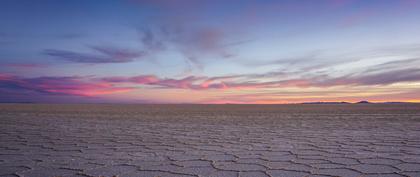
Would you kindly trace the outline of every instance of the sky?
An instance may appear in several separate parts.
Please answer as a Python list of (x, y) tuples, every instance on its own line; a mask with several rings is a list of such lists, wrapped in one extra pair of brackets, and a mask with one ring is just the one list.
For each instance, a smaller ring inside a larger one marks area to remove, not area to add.
[(420, 0), (220, 0), (9, 0), (1, 0), (0, 8), (0, 102), (73, 103), (220, 103), (267, 104), (313, 102), (333, 102), (337, 101), (356, 102), (362, 100), (377, 102), (420, 102)]

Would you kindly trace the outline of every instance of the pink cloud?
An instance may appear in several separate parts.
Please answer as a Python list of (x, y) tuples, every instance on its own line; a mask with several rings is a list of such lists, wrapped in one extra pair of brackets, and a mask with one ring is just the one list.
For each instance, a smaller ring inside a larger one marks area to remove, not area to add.
[[(138, 84), (147, 85), (157, 86), (163, 88), (168, 88), (191, 89), (196, 90), (211, 89), (227, 89), (231, 87), (227, 85), (224, 81), (235, 76), (217, 77), (206, 77), (190, 76), (179, 79), (167, 78), (160, 78), (156, 76), (150, 75), (139, 75), (141, 76), (127, 77), (115, 77), (103, 78), (102, 80), (110, 83), (117, 82), (122, 82)], [(235, 86), (232, 84), (235, 88), (239, 88), (239, 86)]]
[[(0, 74), (0, 91), (5, 93), (5, 90), (17, 93), (22, 91), (29, 92), (27, 91), (48, 94), (85, 96), (85, 97), (128, 92), (134, 90), (136, 85), (142, 85), (155, 86), (150, 88), (171, 89), (207, 90), (212, 89), (216, 90), (235, 89), (250, 89), (273, 88), (280, 88), (297, 87), (301, 88), (314, 87), (322, 88), (338, 86), (362, 86), (385, 85), (404, 82), (420, 82), (420, 69), (412, 68), (414, 69), (406, 69), (386, 71), (375, 73), (364, 73), (353, 75), (337, 77), (323, 76), (315, 76), (304, 78), (289, 79), (269, 81), (256, 81), (254, 75), (237, 75), (217, 77), (194, 76), (190, 76), (178, 79), (172, 78), (162, 78), (152, 75), (141, 75), (130, 77), (108, 77), (102, 78), (80, 77), (76, 76), (70, 77), (47, 77), (25, 78), (8, 74)], [(121, 84), (125, 84), (130, 85), (122, 87)]]
[(14, 76), (8, 74), (0, 73), (0, 81), (6, 81), (14, 78)]

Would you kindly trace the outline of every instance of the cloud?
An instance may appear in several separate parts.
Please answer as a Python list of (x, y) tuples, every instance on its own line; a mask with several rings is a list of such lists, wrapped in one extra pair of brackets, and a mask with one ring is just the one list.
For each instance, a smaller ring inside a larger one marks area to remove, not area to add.
[(201, 69), (204, 68), (204, 62), (207, 60), (212, 60), (232, 58), (236, 55), (232, 50), (232, 46), (240, 45), (249, 42), (250, 40), (239, 39), (235, 38), (236, 34), (234, 34), (232, 29), (227, 29), (219, 24), (213, 24), (207, 23), (209, 18), (208, 13), (216, 10), (220, 10), (219, 6), (226, 3), (223, 1), (202, 1), (198, 2), (193, 0), (177, 1), (153, 0), (131, 0), (141, 8), (148, 9), (152, 9), (159, 12), (157, 16), (152, 16), (153, 19), (151, 24), (146, 24), (139, 30), (142, 34), (141, 43), (149, 50), (153, 52), (158, 52), (162, 51), (153, 49), (173, 49), (173, 51), (179, 53), (184, 56), (185, 60), (187, 61), (186, 65)]
[(230, 47), (244, 44), (252, 40), (232, 41), (228, 41), (225, 32), (219, 28), (215, 27), (193, 25), (181, 23), (177, 24), (173, 22), (171, 23), (161, 23), (155, 26), (151, 26), (139, 28), (137, 30), (140, 37), (139, 41), (143, 45), (143, 49), (147, 55), (154, 55), (164, 51), (169, 51), (178, 53), (184, 56), (187, 67), (199, 68), (200, 69), (204, 68), (203, 61), (210, 58), (215, 59), (224, 59), (233, 57), (235, 54), (231, 52)]
[(292, 80), (278, 81), (266, 82), (244, 81), (239, 81), (236, 79), (245, 79), (248, 77), (255, 78), (255, 75), (236, 75), (215, 77), (195, 76), (190, 76), (179, 79), (169, 78), (160, 78), (156, 76), (150, 75), (138, 75), (140, 76), (128, 77), (114, 77), (102, 78), (102, 81), (113, 83), (130, 83), (135, 84), (157, 86), (160, 88), (166, 88), (187, 89), (196, 90), (219, 89), (237, 89), (260, 88), (285, 87), (294, 86), (305, 87), (309, 86), (308, 81), (304, 80)]
[[(339, 86), (343, 86), (347, 88), (351, 88), (355, 86), (384, 86), (397, 83), (414, 82), (420, 82), (420, 68), (406, 68), (402, 69), (384, 70), (380, 72), (370, 72), (366, 71), (349, 75), (335, 77), (328, 75), (312, 75), (312, 76), (288, 78), (288, 74), (271, 72), (260, 74), (248, 74), (219, 76), (215, 77), (201, 76), (191, 76), (180, 78), (165, 78), (152, 75), (140, 75), (129, 77), (83, 77), (79, 76), (65, 77), (44, 77), (26, 78), (8, 74), (0, 74), (0, 93), (5, 95), (10, 94), (14, 95), (35, 93), (46, 95), (69, 95), (85, 97), (89, 97), (127, 92), (140, 88), (137, 86), (151, 86), (147, 89), (183, 89), (200, 91), (203, 90), (224, 90), (229, 89), (233, 90), (242, 89), (260, 90), (278, 88), (289, 88), (293, 87), (302, 88), (327, 88)], [(400, 62), (388, 62), (381, 65), (390, 65), (397, 64)], [(128, 85), (123, 87), (122, 85)]]
[[(252, 91), (248, 96), (257, 98), (266, 90), (270, 90), (283, 88), (309, 88), (318, 89), (322, 88), (337, 89), (345, 87), (340, 93), (354, 93), (351, 88), (372, 88), (372, 90), (366, 90), (366, 92), (377, 94), (375, 90), (376, 86), (386, 86), (391, 84), (409, 82), (420, 82), (420, 68), (409, 68), (403, 69), (379, 72), (375, 73), (363, 72), (355, 74), (337, 77), (333, 77), (328, 75), (317, 75), (305, 77), (299, 77), (288, 79), (275, 75), (274, 77), (267, 79), (272, 74), (253, 74), (231, 75), (213, 77), (203, 76), (191, 76), (180, 78), (165, 78), (152, 75), (140, 75), (129, 77), (83, 77), (79, 76), (63, 77), (44, 77), (26, 78), (8, 74), (0, 74), (0, 91), (1, 95), (15, 95), (17, 98), (23, 95), (43, 97), (41, 96), (66, 96), (93, 97), (111, 94), (123, 93), (139, 89), (143, 86), (150, 86), (146, 88), (150, 90), (159, 89), (180, 89), (200, 91), (211, 90), (221, 90), (217, 93), (223, 93), (223, 90), (235, 90), (242, 89)], [(295, 94), (296, 99), (296, 94), (313, 99), (319, 99), (314, 92), (304, 92), (300, 89)], [(246, 101), (245, 96), (241, 96), (240, 98), (234, 99), (234, 97), (220, 100), (237, 101), (241, 102)], [(265, 99), (271, 96), (278, 97), (283, 95), (268, 94), (270, 95), (264, 95)], [(290, 93), (286, 93), (282, 96), (290, 96)], [(209, 98), (209, 100), (216, 100), (216, 98)], [(262, 92), (254, 92), (258, 90)], [(280, 100), (272, 100), (277, 102)], [(271, 100), (264, 100), (268, 102)]]
[[(413, 44), (397, 45), (376, 47), (343, 53), (335, 53), (333, 54), (325, 50), (319, 50), (308, 52), (296, 57), (280, 57), (275, 59), (269, 60), (254, 58), (251, 60), (234, 60), (243, 66), (248, 67), (276, 67), (275, 73), (276, 72), (284, 73), (280, 75), (307, 76), (320, 75), (321, 73), (331, 75), (335, 75), (338, 73), (352, 72), (357, 75), (357, 69), (364, 70), (364, 75), (385, 72), (395, 70), (411, 68), (420, 64), (419, 44), (415, 43)], [(350, 67), (343, 70), (346, 66)]]
[(405, 82), (416, 82), (420, 81), (420, 69), (416, 68), (409, 68), (407, 69), (403, 69), (387, 71), (380, 72), (372, 74), (366, 74), (368, 72), (338, 77), (333, 77), (325, 75), (308, 77), (309, 78), (287, 80), (276, 82), (281, 86), (286, 86), (309, 87), (322, 87), (345, 86), (349, 86), (354, 85), (363, 86), (382, 85), (386, 85)]
[(198, 86), (193, 83), (200, 80), (203, 78), (192, 76), (187, 77), (180, 79), (164, 78), (160, 78), (156, 76), (150, 75), (138, 75), (140, 76), (128, 77), (114, 77), (102, 78), (102, 81), (113, 83), (119, 83), (123, 82), (130, 83), (145, 85), (148, 85), (159, 86), (162, 88), (173, 88), (192, 89), (198, 89)]
[(118, 83), (122, 82), (138, 84), (145, 85), (158, 86), (161, 88), (167, 88), (188, 89), (199, 90), (213, 88), (223, 88), (225, 87), (222, 80), (230, 77), (231, 76), (221, 77), (206, 77), (190, 76), (179, 79), (169, 78), (160, 78), (156, 76), (150, 75), (138, 75), (140, 76), (128, 77), (111, 77), (101, 79), (104, 81), (113, 83), (117, 82)]
[(82, 53), (64, 50), (49, 49), (43, 50), (43, 54), (54, 57), (58, 59), (63, 60), (79, 63), (124, 63), (133, 61), (144, 55), (144, 52), (140, 51), (133, 51), (125, 49), (121, 49), (109, 47), (102, 47), (94, 46), (96, 47), (89, 47), (100, 54), (92, 54)]
[(392, 70), (404, 68), (414, 66), (418, 66), (420, 63), (420, 58), (410, 58), (408, 59), (396, 60), (387, 62), (380, 64), (377, 65), (366, 70), (365, 73), (372, 73), (380, 71)]
[(0, 67), (5, 67), (18, 68), (25, 69), (40, 68), (44, 68), (48, 66), (44, 64), (39, 64), (27, 63), (29, 64), (21, 63), (10, 63), (8, 64), (0, 64)]
[(384, 85), (402, 82), (407, 82), (420, 81), (420, 69), (416, 68), (407, 68), (409, 69), (404, 69), (388, 71), (374, 74), (365, 75), (346, 78), (342, 78), (343, 80), (344, 81), (348, 83), (353, 83), (359, 85)]
[(153, 75), (139, 75), (141, 76), (127, 77), (110, 77), (102, 78), (102, 80), (106, 82), (117, 83), (128, 82), (140, 84), (149, 84), (159, 82), (160, 79), (157, 77)]
[(0, 74), (0, 88), (3, 91), (11, 91), (16, 93), (23, 92), (34, 92), (41, 93), (49, 95), (68, 95), (83, 96), (87, 97), (101, 95), (118, 93), (131, 91), (133, 89), (129, 87), (118, 87), (106, 82), (101, 82), (85, 81), (86, 78), (82, 77), (47, 77), (25, 78), (20, 77), (12, 75), (4, 74)]
[[(299, 65), (312, 64), (313, 62), (317, 62), (317, 63), (321, 62), (327, 58), (321, 56), (320, 53), (322, 52), (318, 51), (314, 51), (306, 54), (302, 56), (295, 57), (279, 58), (272, 60), (267, 61), (265, 60), (256, 60), (256, 59), (248, 61), (241, 61), (243, 65), (248, 66), (254, 67), (257, 66), (263, 66), (282, 65), (286, 65), (295, 66)], [(310, 61), (312, 62), (307, 62)]]
[(57, 38), (64, 39), (76, 39), (86, 37), (87, 35), (83, 33), (63, 33), (65, 34), (56, 35)]
[(153, 52), (162, 51), (166, 49), (166, 47), (163, 40), (157, 38), (156, 34), (154, 34), (152, 30), (145, 28), (141, 29), (139, 29), (139, 33), (141, 33), (141, 39), (140, 39), (145, 48), (145, 50), (149, 52)]
[[(334, 77), (327, 75), (317, 75), (287, 79), (284, 79), (284, 73), (279, 73), (271, 72), (264, 74), (254, 74), (230, 75), (217, 77), (195, 76), (190, 76), (179, 79), (169, 78), (162, 78), (152, 75), (142, 75), (131, 77), (114, 77), (102, 78), (102, 81), (113, 83), (127, 83), (145, 85), (156, 86), (160, 88), (166, 88), (187, 89), (196, 90), (219, 89), (247, 89), (276, 88), (299, 87), (301, 88), (314, 87), (324, 88), (322, 87), (347, 86), (361, 86), (384, 85), (405, 82), (416, 82), (420, 81), (420, 69), (414, 68), (407, 69), (404, 69), (379, 72), (380, 73), (370, 74), (362, 73), (338, 77)], [(272, 77), (270, 81), (260, 81), (266, 79), (267, 77)]]
[(214, 54), (223, 58), (228, 58), (233, 56), (234, 54), (230, 53), (227, 49), (228, 45), (225, 45), (225, 41), (226, 37), (224, 32), (217, 28), (200, 28), (190, 33), (189, 36), (185, 36), (186, 41), (184, 41), (185, 53), (191, 57), (196, 57), (201, 54)]

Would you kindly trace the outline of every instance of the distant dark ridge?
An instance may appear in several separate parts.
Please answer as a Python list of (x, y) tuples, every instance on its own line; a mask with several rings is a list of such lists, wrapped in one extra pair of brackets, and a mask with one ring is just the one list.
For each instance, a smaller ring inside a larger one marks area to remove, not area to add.
[(411, 104), (416, 102), (371, 102), (363, 100), (364, 101), (355, 102), (357, 103), (343, 102), (305, 102), (299, 104)]
[(300, 103), (303, 104), (352, 104), (348, 102), (303, 102), (305, 103)]
[(355, 104), (370, 104), (371, 102), (363, 100), (364, 101), (360, 101)]

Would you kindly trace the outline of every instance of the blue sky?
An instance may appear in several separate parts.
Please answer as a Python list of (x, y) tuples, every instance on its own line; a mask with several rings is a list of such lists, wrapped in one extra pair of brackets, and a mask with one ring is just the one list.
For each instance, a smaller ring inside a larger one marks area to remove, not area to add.
[(420, 83), (420, 22), (420, 0), (379, 0), (363, 1), (353, 0), (249, 1), (159, 0), (82, 1), (46, 0), (37, 1), (5, 0), (0, 2), (0, 92), (0, 102), (64, 102), (195, 103), (284, 103), (314, 101), (354, 101), (367, 99), (375, 101), (419, 101)]

